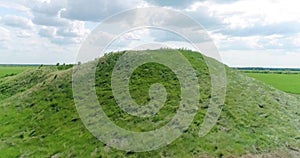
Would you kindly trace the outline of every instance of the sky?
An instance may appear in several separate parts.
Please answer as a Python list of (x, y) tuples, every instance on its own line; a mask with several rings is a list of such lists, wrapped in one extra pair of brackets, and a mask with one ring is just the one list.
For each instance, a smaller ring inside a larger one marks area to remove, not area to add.
[[(46, 64), (67, 63), (75, 63), (81, 45), (93, 30), (106, 19), (120, 12), (131, 9), (149, 7), (162, 7), (172, 9), (180, 12), (190, 17), (200, 23), (207, 31), (210, 37), (217, 47), (223, 63), (233, 67), (267, 67), (300, 68), (300, 2), (295, 0), (163, 0), (57, 0), (9, 0), (11, 1), (0, 0), (0, 64)], [(170, 34), (155, 30), (144, 29), (135, 31), (122, 35), (113, 45), (115, 49), (127, 49), (139, 43), (154, 42), (176, 47), (189, 47), (186, 43), (182, 42), (175, 36)], [(175, 16), (171, 19), (175, 25), (179, 25), (180, 19)], [(104, 36), (110, 36), (107, 32)]]

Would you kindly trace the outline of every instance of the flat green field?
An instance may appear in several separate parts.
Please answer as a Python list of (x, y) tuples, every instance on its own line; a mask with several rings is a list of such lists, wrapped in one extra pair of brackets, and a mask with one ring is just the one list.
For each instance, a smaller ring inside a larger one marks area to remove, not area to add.
[(264, 82), (280, 90), (290, 93), (296, 94), (300, 94), (300, 74), (286, 74), (268, 73), (245, 73), (249, 76)]
[(10, 76), (15, 75), (24, 71), (28, 69), (33, 68), (33, 66), (0, 66), (0, 78), (2, 78), (6, 76)]

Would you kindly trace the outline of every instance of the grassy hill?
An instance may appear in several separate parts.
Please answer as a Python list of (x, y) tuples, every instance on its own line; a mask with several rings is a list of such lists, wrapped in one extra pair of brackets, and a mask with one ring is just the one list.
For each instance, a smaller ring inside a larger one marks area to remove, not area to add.
[[(198, 137), (199, 127), (206, 113), (211, 91), (209, 72), (202, 56), (197, 52), (179, 50), (188, 59), (196, 71), (201, 91), (199, 109), (192, 123), (182, 136), (166, 147), (153, 151), (140, 153), (121, 151), (116, 150), (97, 140), (84, 126), (76, 110), (73, 99), (72, 86), (72, 69), (58, 69), (54, 67), (42, 67), (29, 70), (15, 76), (0, 79), (0, 157), (238, 157), (242, 156), (299, 157), (300, 141), (300, 97), (282, 92), (233, 70), (227, 68), (227, 91), (226, 100), (220, 118), (209, 134), (202, 138)], [(165, 86), (168, 93), (165, 105), (155, 116), (147, 118), (140, 118), (132, 116), (122, 111), (117, 105), (112, 93), (110, 83), (111, 73), (118, 59), (123, 53), (112, 53), (99, 59), (96, 74), (96, 88), (97, 96), (101, 96), (100, 101), (107, 116), (120, 127), (134, 131), (149, 131), (163, 126), (173, 117), (178, 107), (180, 99), (180, 86), (175, 74), (168, 68), (162, 65), (153, 63), (145, 64), (136, 69), (130, 79), (130, 93), (137, 103), (143, 104), (149, 101), (148, 89), (154, 83), (159, 82)]]

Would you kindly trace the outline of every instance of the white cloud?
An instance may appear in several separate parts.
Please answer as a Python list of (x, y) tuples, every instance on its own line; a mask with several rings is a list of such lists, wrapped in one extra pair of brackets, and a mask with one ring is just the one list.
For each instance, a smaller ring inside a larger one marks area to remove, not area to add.
[(32, 7), (32, 11), (35, 12), (47, 15), (48, 16), (58, 16), (58, 13), (62, 10), (67, 6), (67, 0), (50, 0), (42, 2), (38, 3), (35, 3), (34, 7), (33, 5)]
[(293, 44), (299, 46), (300, 48), (300, 33), (296, 35), (294, 39)]
[(14, 2), (13, 0), (11, 1), (0, 1), (0, 7), (6, 8), (11, 10), (15, 10), (26, 14), (26, 15), (30, 16), (31, 14), (30, 8), (29, 8), (22, 3), (26, 3), (22, 0), (18, 0), (20, 1)]
[(299, 60), (300, 56), (300, 50), (291, 51), (281, 50), (282, 49), (274, 50), (270, 50), (264, 49), (266, 50), (250, 50), (238, 51), (234, 50), (222, 51), (221, 54), (224, 63), (230, 66), (235, 67), (271, 67), (276, 68), (280, 67), (285, 68), (299, 68), (300, 66)]
[(41, 28), (40, 29), (38, 34), (42, 37), (53, 38), (56, 34), (57, 29), (54, 27), (48, 27), (44, 26)]
[(0, 26), (0, 50), (3, 49), (9, 49), (10, 45), (11, 38), (11, 34), (10, 31)]
[(32, 20), (34, 24), (38, 25), (49, 26), (68, 26), (70, 24), (70, 20), (65, 19), (58, 16), (49, 16), (45, 14), (37, 13), (32, 14), (34, 15), (33, 20)]
[(39, 35), (42, 37), (48, 38), (50, 42), (60, 45), (79, 44), (85, 39), (88, 34), (89, 34), (90, 30), (86, 29), (85, 26), (84, 22), (79, 21), (75, 21), (70, 23), (70, 26), (64, 27), (63, 27), (43, 26), (39, 31)]
[(2, 27), (0, 27), (0, 41), (5, 41), (10, 40), (10, 31), (9, 30)]
[(16, 36), (20, 38), (30, 38), (32, 35), (32, 33), (28, 31), (24, 30), (21, 30), (16, 32)]
[(5, 25), (12, 27), (27, 29), (33, 29), (33, 24), (30, 19), (24, 17), (12, 15), (8, 15), (4, 16), (1, 20), (1, 24), (2, 23)]
[(291, 51), (300, 49), (300, 45), (296, 43), (297, 36), (293, 35), (285, 36), (287, 35), (275, 35), (277, 34), (266, 36), (257, 35), (255, 36), (248, 36), (244, 37), (234, 36), (226, 36), (222, 34), (212, 34), (211, 36), (216, 44), (220, 50), (221, 51), (238, 50), (242, 51), (249, 50), (278, 50), (278, 49), (282, 50)]
[(210, 11), (218, 16), (222, 17), (225, 20), (222, 22), (229, 24), (230, 27), (235, 28), (242, 28), (254, 26), (254, 25), (259, 23), (264, 25), (278, 23), (283, 22), (296, 21), (300, 22), (300, 11), (298, 7), (300, 4), (299, 2), (292, 0), (263, 0), (265, 1), (257, 0), (241, 0), (234, 3), (216, 3), (212, 1), (208, 1), (199, 3), (192, 4), (192, 8), (196, 9), (202, 6), (206, 6), (210, 8)]
[[(74, 60), (75, 52), (91, 30), (86, 28), (94, 28), (90, 22), (98, 22), (110, 16), (125, 10), (144, 6), (155, 5), (171, 7), (183, 12), (200, 22), (208, 31), (222, 53), (225, 54), (226, 62), (232, 65), (261, 65), (265, 62), (275, 65), (276, 63), (271, 61), (279, 60), (278, 56), (270, 55), (272, 51), (282, 55), (285, 60), (294, 64), (295, 60), (289, 61), (288, 56), (296, 58), (300, 45), (300, 11), (298, 8), (300, 2), (289, 0), (227, 0), (223, 1), (219, 0), (194, 0), (190, 1), (186, 0), (162, 1), (156, 0), (117, 0), (113, 1), (105, 0), (92, 0), (90, 1), (80, 0), (12, 0), (10, 1), (1, 1), (0, 6), (10, 10), (9, 13), (4, 12), (0, 18), (2, 24), (0, 27), (0, 52), (8, 54), (1, 62), (6, 61), (16, 61), (33, 62), (33, 60), (47, 62), (66, 59), (65, 60), (71, 61), (66, 55), (70, 55)], [(126, 28), (131, 24), (136, 24), (140, 22), (159, 23), (164, 26), (179, 27), (193, 34), (193, 30), (190, 25), (177, 15), (170, 15), (168, 20), (159, 20), (160, 16), (148, 18), (148, 15), (142, 14), (138, 14), (134, 19), (116, 19), (115, 25), (109, 25), (99, 39), (104, 40), (110, 40), (113, 35), (119, 27)], [(182, 42), (169, 34), (159, 33), (144, 30), (126, 33), (112, 46), (120, 50), (150, 41), (166, 43), (171, 46), (176, 47), (182, 47), (187, 46)], [(262, 58), (256, 63), (254, 57)], [(190, 36), (195, 39), (200, 39), (196, 36)], [(26, 56), (32, 59), (21, 59)], [(285, 64), (278, 61), (277, 64)], [(267, 60), (267, 56), (269, 58), (274, 60)], [(282, 52), (291, 52), (286, 54)], [(85, 25), (89, 23), (89, 27)], [(14, 60), (12, 56), (16, 57)], [(48, 59), (41, 59), (47, 57)]]
[(64, 12), (62, 12), (62, 17), (79, 20), (86, 21), (98, 21), (98, 22), (112, 15), (128, 9), (132, 9), (138, 7), (146, 5), (146, 2), (139, 0), (114, 0), (113, 2), (109, 0), (92, 0), (88, 1), (84, 0), (75, 0), (77, 1), (72, 0), (68, 0), (68, 2)]
[(59, 45), (63, 45), (78, 44), (82, 42), (90, 31), (85, 28), (85, 22), (74, 20), (69, 19), (62, 17), (62, 13), (66, 10), (71, 2), (67, 0), (53, 0), (49, 1), (36, 1), (32, 4), (26, 3), (29, 8), (30, 6), (32, 13), (32, 21), (36, 26), (38, 30), (38, 35), (43, 38), (47, 38), (50, 42)]
[(81, 21), (75, 21), (73, 22), (72, 22), (70, 26), (65, 28), (60, 28), (57, 32), (58, 35), (68, 37), (82, 37), (87, 36), (90, 32), (89, 30), (85, 28), (85, 23)]

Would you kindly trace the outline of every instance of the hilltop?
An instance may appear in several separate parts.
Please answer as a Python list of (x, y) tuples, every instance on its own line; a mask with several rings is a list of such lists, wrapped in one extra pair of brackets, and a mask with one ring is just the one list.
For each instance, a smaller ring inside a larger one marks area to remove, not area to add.
[[(210, 97), (211, 87), (209, 71), (201, 54), (193, 51), (179, 50), (190, 62), (196, 72), (201, 90), (198, 111), (192, 123), (182, 136), (166, 147), (156, 150), (142, 153), (119, 151), (108, 146), (95, 138), (85, 127), (77, 113), (73, 98), (72, 85), (72, 68), (66, 69), (58, 69), (54, 66), (34, 68), (14, 76), (0, 78), (0, 123), (1, 127), (0, 134), (0, 155), (4, 157), (238, 157), (243, 156), (300, 157), (300, 97), (296, 95), (291, 95), (276, 89), (254, 79), (246, 76), (225, 66), (227, 78), (227, 90), (225, 103), (221, 115), (213, 129), (203, 138), (198, 137), (199, 127), (205, 116)], [(97, 60), (98, 64), (96, 74), (96, 88), (97, 96), (102, 96), (99, 101), (108, 117), (119, 126), (126, 129), (139, 132), (148, 131), (161, 127), (167, 123), (175, 114), (180, 101), (180, 85), (177, 77), (170, 69), (162, 65), (153, 63), (144, 64), (135, 70), (130, 80), (130, 92), (133, 99), (140, 104), (146, 104), (149, 100), (148, 91), (151, 85), (158, 82), (164, 85), (168, 93), (165, 105), (156, 116), (145, 118), (137, 118), (122, 111), (117, 105), (111, 90), (111, 73), (117, 61), (124, 52), (119, 53), (110, 53)], [(211, 59), (214, 63), (221, 64), (215, 61)]]

